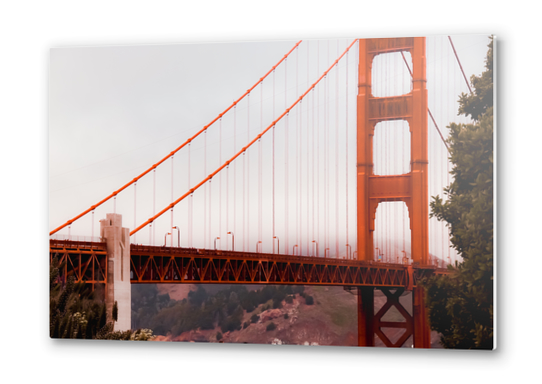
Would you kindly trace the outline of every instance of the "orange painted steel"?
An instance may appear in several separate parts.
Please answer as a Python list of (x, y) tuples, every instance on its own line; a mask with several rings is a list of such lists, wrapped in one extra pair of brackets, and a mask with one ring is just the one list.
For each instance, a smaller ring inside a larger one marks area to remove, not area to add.
[(98, 283), (106, 286), (107, 281), (107, 257), (106, 244), (98, 242), (83, 242), (54, 240), (50, 240), (50, 263), (55, 257), (63, 268), (60, 272), (60, 276), (64, 279), (73, 276), (75, 283), (83, 282), (91, 285), (93, 290)]
[[(414, 263), (423, 269), (429, 265), (428, 238), (428, 120), (428, 107), (426, 83), (426, 42), (424, 37), (409, 38), (359, 39), (359, 59), (357, 113), (357, 183), (358, 259), (368, 261), (373, 259), (374, 251), (373, 236), (375, 228), (376, 209), (380, 203), (390, 201), (401, 201), (405, 203), (409, 212), (411, 235), (411, 252)], [(404, 120), (408, 121), (411, 138), (411, 170), (408, 174), (388, 176), (375, 176), (373, 170), (373, 140), (376, 123), (390, 120)], [(373, 60), (378, 54), (409, 51), (412, 58), (412, 91), (404, 95), (389, 97), (374, 97), (372, 93), (372, 70)], [(414, 288), (415, 306), (412, 329), (414, 336), (414, 346), (418, 348), (426, 348), (430, 346), (428, 322), (421, 288)], [(374, 338), (366, 336), (376, 331), (374, 322), (361, 319), (359, 333), (365, 335), (359, 338), (360, 345), (374, 345)], [(366, 316), (369, 296), (358, 291), (358, 316)]]
[[(404, 291), (404, 289), (397, 289), (393, 293), (388, 289), (381, 289), (387, 298), (386, 302), (374, 316), (374, 332), (382, 341), (386, 347), (402, 347), (407, 340), (414, 334), (413, 323), (413, 319), (411, 315), (403, 306), (398, 299)], [(392, 307), (395, 307), (405, 320), (406, 321), (399, 322), (383, 321), (382, 318)], [(400, 328), (404, 329), (403, 334), (394, 342), (391, 341), (383, 328)]]
[(147, 225), (151, 223), (163, 214), (172, 208), (202, 186), (230, 164), (233, 161), (247, 150), (251, 146), (259, 140), (267, 132), (281, 120), (285, 116), (321, 81), (350, 49), (354, 45), (357, 40), (354, 40), (339, 57), (302, 95), (273, 122), (250, 142), (221, 166), (195, 186), (179, 198), (167, 206), (155, 215), (130, 232), (130, 236), (136, 233)]
[[(415, 283), (420, 279), (435, 274), (449, 274), (449, 270), (426, 266), (422, 268), (416, 265), (391, 264), (372, 261), (309, 257), (185, 248), (144, 246), (132, 244), (130, 248), (130, 280), (132, 284), (258, 284), (344, 286), (346, 290), (358, 290), (358, 345), (363, 346), (375, 346), (375, 334), (388, 347), (401, 347), (413, 334), (415, 347), (420, 347), (420, 337), (425, 348), (430, 347), (430, 335), (426, 331), (429, 327), (422, 288)], [(50, 262), (56, 257), (63, 266), (59, 276), (63, 281), (72, 275), (75, 281), (90, 284), (93, 290), (98, 285), (103, 285), (107, 291), (107, 252), (105, 243), (50, 240)], [(413, 290), (413, 311), (412, 315), (400, 304), (398, 298), (406, 290)], [(377, 314), (374, 313), (374, 289), (380, 289), (387, 297), (387, 301)], [(383, 317), (391, 307), (396, 307), (406, 320), (402, 322), (382, 321)], [(404, 332), (395, 342), (391, 342), (383, 328), (404, 328)]]
[[(335, 285), (336, 286), (373, 288), (400, 288), (409, 290), (415, 287), (418, 279), (434, 274), (446, 274), (448, 270), (433, 267), (421, 269), (399, 264), (342, 259), (226, 251), (189, 248), (147, 246), (131, 244), (131, 283), (167, 283), (192, 284), (196, 283), (253, 284)], [(76, 282), (84, 282), (90, 284), (106, 284), (107, 268), (107, 252), (105, 243), (58, 240), (50, 240), (50, 262), (56, 256), (61, 263), (66, 261), (61, 276), (74, 276)]]
[(262, 77), (238, 99), (235, 101), (226, 109), (207, 125), (205, 126), (181, 145), (171, 152), (161, 160), (126, 184), (96, 204), (55, 229), (49, 233), (50, 236), (67, 226), (71, 224), (88, 213), (92, 211), (131, 185), (156, 168), (192, 141), (217, 121), (232, 108), (235, 106), (246, 96), (270, 74), (298, 47), (302, 40), (296, 43), (294, 47), (280, 60)]
[(313, 285), (360, 287), (406, 288), (411, 282), (412, 276), (405, 265), (329, 258), (324, 258), (241, 252), (184, 248), (131, 245), (131, 283), (187, 283), (194, 284), (201, 283), (224, 284), (268, 284)]

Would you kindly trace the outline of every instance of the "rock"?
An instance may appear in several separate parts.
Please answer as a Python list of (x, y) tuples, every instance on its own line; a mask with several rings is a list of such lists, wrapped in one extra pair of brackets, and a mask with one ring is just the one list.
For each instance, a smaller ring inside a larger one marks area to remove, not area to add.
[(260, 318), (259, 322), (263, 323), (270, 320), (283, 316), (283, 312), (279, 309), (278, 308), (276, 309), (270, 309), (265, 311), (260, 314)]

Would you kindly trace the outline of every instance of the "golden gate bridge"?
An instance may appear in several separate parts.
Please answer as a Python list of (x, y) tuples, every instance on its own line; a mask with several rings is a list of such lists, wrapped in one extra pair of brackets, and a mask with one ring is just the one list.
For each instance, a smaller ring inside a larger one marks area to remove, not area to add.
[[(451, 37), (426, 38), (365, 39), (296, 42), (241, 94), (196, 132), (185, 137), (181, 143), (126, 182), (50, 232), (50, 257), (59, 256), (66, 262), (64, 274), (93, 285), (104, 284), (109, 290), (105, 298), (125, 297), (130, 283), (205, 283), (337, 285), (355, 290), (358, 295), (359, 345), (374, 345), (375, 334), (388, 346), (401, 346), (411, 336), (415, 347), (429, 347), (429, 331), (421, 288), (416, 285), (417, 279), (435, 273), (445, 273), (445, 265), (460, 260), (450, 243), (446, 225), (428, 217), (429, 196), (443, 195), (443, 188), (450, 183), (446, 124), (457, 119), (457, 98), (469, 87)], [(404, 322), (390, 324), (381, 320), (384, 313), (374, 313), (374, 288), (382, 289), (388, 298), (386, 310), (395, 305), (405, 317)], [(414, 291), (413, 315), (403, 309), (397, 298), (405, 289)], [(381, 330), (387, 327), (405, 328), (403, 336), (393, 344)]]

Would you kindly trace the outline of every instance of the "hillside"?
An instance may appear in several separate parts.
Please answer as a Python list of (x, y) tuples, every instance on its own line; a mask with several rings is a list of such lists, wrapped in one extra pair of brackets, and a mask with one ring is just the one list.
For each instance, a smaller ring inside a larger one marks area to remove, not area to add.
[[(307, 286), (303, 287), (279, 286), (267, 286), (265, 290), (260, 286), (201, 285), (197, 286), (163, 285), (154, 287), (147, 285), (138, 287), (139, 292), (134, 295), (133, 302), (132, 322), (133, 326), (153, 329), (157, 341), (214, 342), (274, 344), (357, 346), (357, 297), (340, 287)], [(383, 318), (387, 321), (402, 321), (402, 316), (393, 307)], [(375, 293), (375, 306), (377, 311), (385, 302), (385, 296), (378, 289)], [(396, 340), (404, 330), (385, 329), (386, 333), (391, 340)], [(248, 297), (255, 297), (258, 293), (266, 301), (255, 305), (247, 303)], [(400, 299), (406, 309), (411, 307), (411, 294), (406, 294)], [(376, 346), (383, 346), (382, 342), (376, 337)], [(410, 347), (412, 341), (408, 340), (404, 347)], [(438, 337), (435, 333), (433, 338), (437, 343)]]

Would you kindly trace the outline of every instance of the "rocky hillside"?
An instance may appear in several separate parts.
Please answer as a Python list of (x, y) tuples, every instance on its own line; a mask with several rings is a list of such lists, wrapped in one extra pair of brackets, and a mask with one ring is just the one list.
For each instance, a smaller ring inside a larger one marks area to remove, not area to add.
[[(262, 286), (246, 286), (249, 293), (238, 291), (233, 294), (229, 290), (238, 290), (239, 286), (217, 285), (186, 286), (178, 285), (160, 285), (155, 287), (154, 298), (143, 295), (146, 305), (135, 305), (137, 314), (133, 312), (133, 326), (151, 328), (157, 336), (155, 341), (213, 342), (275, 344), (315, 345), (357, 346), (357, 296), (339, 287), (307, 286), (292, 292), (290, 287), (281, 302), (277, 301), (285, 287), (277, 286), (276, 296), (254, 306), (246, 304), (246, 297), (262, 293)], [(383, 317), (384, 321), (403, 321), (402, 315), (393, 308)], [(375, 293), (375, 305), (378, 310), (385, 302), (387, 298), (378, 289)], [(385, 332), (392, 341), (401, 336), (403, 329), (385, 329)], [(202, 319), (190, 326), (179, 327), (171, 318), (182, 317), (180, 322), (186, 325), (189, 319)], [(407, 309), (411, 307), (411, 294), (405, 294), (400, 300)], [(211, 322), (201, 315), (205, 313), (207, 307), (212, 313)], [(214, 310), (212, 302), (225, 308), (223, 312)], [(148, 304), (155, 309), (151, 316), (147, 309), (141, 310)], [(433, 335), (435, 347), (438, 347), (438, 335)], [(376, 336), (376, 346), (384, 345)], [(411, 339), (406, 342), (404, 347), (410, 347), (412, 343)], [(134, 299), (139, 300), (143, 296), (136, 294)], [(229, 301), (240, 302), (239, 307)], [(146, 286), (148, 291), (153, 291), (151, 287)], [(170, 329), (164, 323), (171, 324)]]

